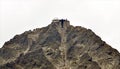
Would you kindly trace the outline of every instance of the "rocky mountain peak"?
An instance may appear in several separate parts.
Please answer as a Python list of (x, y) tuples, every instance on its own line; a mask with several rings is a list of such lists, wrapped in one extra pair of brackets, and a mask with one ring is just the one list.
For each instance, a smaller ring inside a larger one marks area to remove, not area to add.
[(33, 31), (27, 31), (19, 35), (17, 35), (13, 38), (6, 42), (2, 48), (0, 50), (0, 69), (120, 69), (120, 53), (115, 49), (114, 49), (110, 46), (104, 41), (102, 41), (100, 37), (95, 34), (92, 30), (84, 28), (80, 26), (75, 26), (77, 27), (72, 26), (68, 20), (64, 19), (54, 19), (51, 24), (46, 27), (34, 29)]

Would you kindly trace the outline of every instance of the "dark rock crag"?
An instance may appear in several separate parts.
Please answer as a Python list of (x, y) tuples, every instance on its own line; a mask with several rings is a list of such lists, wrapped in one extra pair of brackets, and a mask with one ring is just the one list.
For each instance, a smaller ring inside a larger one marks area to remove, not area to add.
[(115, 49), (114, 49), (107, 44), (103, 41), (102, 41), (100, 37), (99, 37), (93, 32), (89, 29), (84, 28), (80, 26), (75, 26), (77, 27), (72, 26), (68, 20), (60, 19), (54, 19), (51, 24), (46, 27), (34, 29), (33, 31), (27, 31), (19, 35), (17, 35), (12, 39), (4, 44), (2, 48), (0, 48), (0, 69), (120, 69), (120, 53)]

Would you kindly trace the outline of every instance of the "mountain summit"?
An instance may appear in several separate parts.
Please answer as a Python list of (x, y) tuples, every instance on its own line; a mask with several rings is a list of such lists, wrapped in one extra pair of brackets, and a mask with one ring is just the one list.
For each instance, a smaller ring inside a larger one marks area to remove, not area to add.
[(77, 27), (72, 26), (68, 20), (64, 19), (54, 19), (51, 24), (46, 27), (34, 29), (33, 31), (27, 31), (19, 35), (17, 35), (13, 38), (9, 40), (11, 41), (6, 42), (0, 50), (0, 69), (120, 69), (120, 53), (115, 49), (114, 49), (107, 44), (103, 41), (102, 41), (100, 37), (99, 37), (93, 32), (89, 29), (84, 28), (80, 26), (75, 26)]

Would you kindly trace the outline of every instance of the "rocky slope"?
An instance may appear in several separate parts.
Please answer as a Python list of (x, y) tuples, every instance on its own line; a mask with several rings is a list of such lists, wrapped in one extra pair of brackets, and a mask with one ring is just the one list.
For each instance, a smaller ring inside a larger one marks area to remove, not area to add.
[(4, 44), (4, 45), (0, 50), (0, 69), (120, 69), (120, 53), (115, 49), (114, 49), (107, 44), (103, 41), (102, 41), (100, 37), (99, 37), (93, 32), (89, 29), (84, 28), (80, 26), (75, 26), (77, 27), (72, 26), (68, 20), (58, 19), (54, 19), (51, 24), (46, 27), (34, 29), (33, 31), (27, 31), (19, 35), (17, 35), (12, 39)]

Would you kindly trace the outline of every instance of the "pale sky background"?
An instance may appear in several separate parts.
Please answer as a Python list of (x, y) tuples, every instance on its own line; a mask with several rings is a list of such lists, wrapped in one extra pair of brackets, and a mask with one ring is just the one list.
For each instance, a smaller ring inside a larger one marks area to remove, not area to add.
[(51, 23), (52, 19), (56, 18), (67, 18), (71, 23), (71, 25), (77, 26), (77, 25), (92, 29), (95, 33), (101, 37), (103, 41), (105, 41), (114, 48), (115, 48), (120, 51), (120, 1), (118, 0), (0, 0), (0, 47), (2, 47), (4, 43), (12, 38), (17, 34), (20, 34), (24, 32), (25, 31), (31, 30), (36, 28), (40, 28), (46, 26)]

